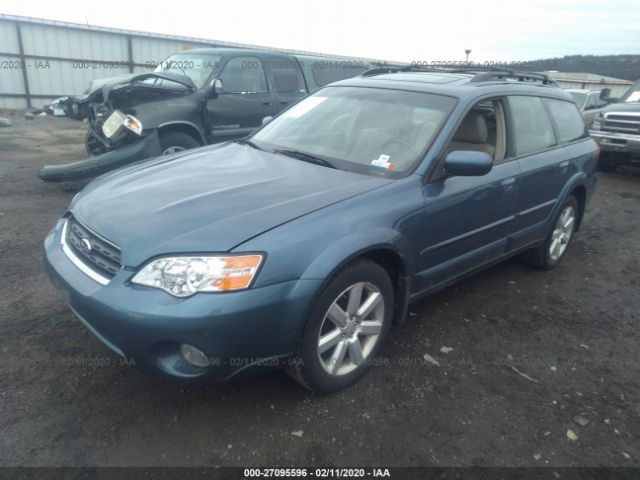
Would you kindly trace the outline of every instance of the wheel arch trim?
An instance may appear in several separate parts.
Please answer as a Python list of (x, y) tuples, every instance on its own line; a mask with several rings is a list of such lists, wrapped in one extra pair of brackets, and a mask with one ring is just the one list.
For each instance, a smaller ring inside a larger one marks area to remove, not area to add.
[[(207, 144), (205, 137), (201, 130), (198, 126), (191, 122), (185, 121), (171, 121), (160, 124), (156, 127), (160, 135), (163, 130), (171, 130), (171, 127), (186, 127), (190, 131), (197, 135), (193, 138), (201, 143), (201, 147)], [(181, 131), (176, 129), (173, 131)]]

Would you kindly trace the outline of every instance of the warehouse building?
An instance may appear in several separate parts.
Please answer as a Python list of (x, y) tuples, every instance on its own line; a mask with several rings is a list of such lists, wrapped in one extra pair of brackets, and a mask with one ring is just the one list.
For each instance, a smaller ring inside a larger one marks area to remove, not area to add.
[(91, 80), (153, 70), (158, 63), (177, 51), (201, 47), (247, 48), (303, 55), (319, 56), (334, 60), (375, 62), (380, 60), (321, 54), (298, 50), (277, 49), (253, 45), (125, 30), (0, 14), (0, 109), (24, 109), (30, 107), (41, 107), (62, 96), (81, 94), (86, 90)]

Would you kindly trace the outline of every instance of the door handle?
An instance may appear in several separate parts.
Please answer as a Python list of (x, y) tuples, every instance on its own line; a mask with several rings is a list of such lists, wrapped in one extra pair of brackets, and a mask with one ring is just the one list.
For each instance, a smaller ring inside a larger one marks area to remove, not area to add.
[(510, 190), (514, 185), (516, 181), (515, 177), (511, 177), (506, 179), (505, 179), (500, 182), (500, 186), (505, 190)]
[(272, 105), (272, 102), (270, 101), (264, 101), (263, 100), (262, 105), (268, 106)]
[(280, 104), (282, 105), (286, 105), (290, 102), (286, 101), (280, 101)]
[(567, 167), (568, 167), (570, 162), (567, 160), (564, 161), (556, 165), (557, 168), (559, 169), (563, 169)]

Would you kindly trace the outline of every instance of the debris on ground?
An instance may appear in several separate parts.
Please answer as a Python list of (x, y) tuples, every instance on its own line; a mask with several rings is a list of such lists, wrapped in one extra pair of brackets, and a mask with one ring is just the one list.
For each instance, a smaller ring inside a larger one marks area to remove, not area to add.
[(519, 375), (527, 380), (532, 382), (535, 383), (539, 383), (539, 381), (524, 373), (519, 370), (514, 366), (513, 365), (509, 367)]
[(440, 352), (446, 354), (447, 354), (453, 351), (454, 349), (451, 347), (444, 346), (440, 348)]
[(566, 433), (567, 436), (569, 440), (574, 441), (578, 440), (578, 437), (573, 430), (569, 429), (568, 429)]
[(291, 434), (292, 435), (299, 438), (302, 438), (304, 434), (303, 430), (300, 430), (296, 431), (292, 431)]
[(436, 366), (440, 367), (441, 365), (438, 360), (428, 354), (424, 354), (423, 356), (424, 360)]
[(573, 421), (577, 424), (584, 427), (585, 426), (589, 424), (589, 420), (583, 416), (579, 415), (577, 415), (573, 417)]

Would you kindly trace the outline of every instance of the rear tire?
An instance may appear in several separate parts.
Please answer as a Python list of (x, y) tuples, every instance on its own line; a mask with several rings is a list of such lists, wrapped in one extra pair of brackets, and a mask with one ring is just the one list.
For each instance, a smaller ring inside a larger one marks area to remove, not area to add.
[(199, 147), (200, 145), (195, 139), (186, 133), (173, 131), (170, 131), (165, 133), (161, 133), (159, 138), (162, 155), (167, 155), (190, 149)]
[(392, 323), (394, 296), (393, 286), (387, 272), (379, 265), (371, 261), (361, 260), (345, 268), (324, 288), (311, 311), (298, 347), (294, 356), (289, 363), (288, 372), (295, 380), (316, 393), (326, 393), (344, 388), (356, 382), (365, 374), (371, 361), (379, 351), (387, 335)]
[(573, 237), (579, 216), (580, 208), (578, 201), (572, 194), (565, 201), (554, 218), (551, 229), (542, 245), (534, 249), (525, 252), (523, 256), (526, 262), (533, 266), (543, 269), (548, 270), (555, 268), (562, 260)]

